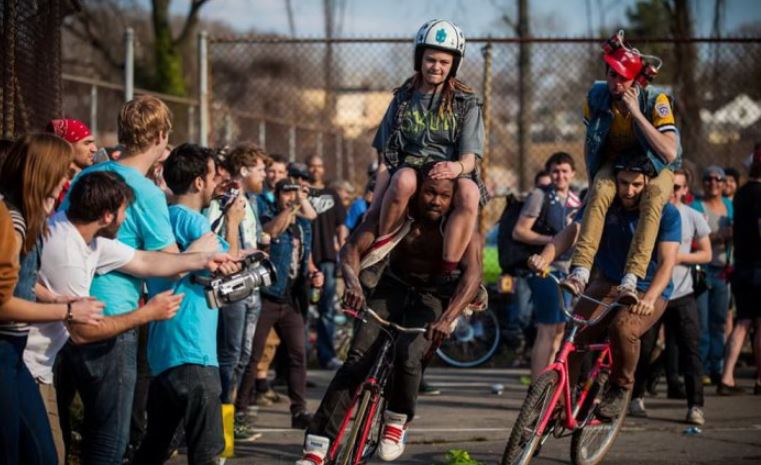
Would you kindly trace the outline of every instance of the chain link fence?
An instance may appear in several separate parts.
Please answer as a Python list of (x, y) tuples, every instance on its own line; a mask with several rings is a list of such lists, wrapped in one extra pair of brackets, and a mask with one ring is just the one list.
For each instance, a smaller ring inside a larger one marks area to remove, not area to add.
[[(391, 99), (392, 90), (412, 74), (412, 44), (406, 39), (270, 39), (258, 37), (209, 37), (209, 61), (211, 88), (211, 142), (218, 144), (242, 140), (256, 141), (270, 152), (281, 153), (300, 160), (312, 153), (322, 154), (331, 175), (361, 184), (364, 180), (364, 167), (376, 157), (370, 143)], [(477, 90), (484, 102), (488, 141), (483, 163), (489, 188), (498, 196), (515, 189), (530, 187), (533, 177), (552, 153), (565, 150), (578, 161), (577, 181), (580, 186), (586, 183), (583, 155), (585, 129), (582, 123), (582, 104), (593, 80), (605, 78), (599, 39), (470, 39), (458, 77)], [(675, 113), (685, 149), (686, 165), (694, 171), (711, 164), (739, 167), (755, 141), (761, 138), (761, 38), (745, 39), (640, 39), (631, 41), (643, 51), (663, 57), (665, 64), (654, 84), (667, 88), (675, 97)], [(501, 202), (492, 202), (490, 218), (501, 210)]]
[(60, 27), (63, 17), (70, 13), (71, 2), (63, 0), (33, 1), (23, 0), (4, 0), (0, 9), (0, 101), (0, 127), (3, 137), (10, 138), (31, 130), (41, 130), (49, 120), (59, 115), (61, 110), (61, 87), (60, 83), (61, 63), (61, 34)]

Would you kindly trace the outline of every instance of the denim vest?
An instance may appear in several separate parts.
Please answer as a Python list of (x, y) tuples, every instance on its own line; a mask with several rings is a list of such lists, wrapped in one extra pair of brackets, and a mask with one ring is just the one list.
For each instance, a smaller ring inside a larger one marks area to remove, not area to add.
[[(568, 224), (568, 219), (569, 215), (575, 216), (575, 212), (578, 211), (578, 207), (568, 207), (567, 205), (569, 198), (563, 200), (559, 197), (554, 187), (552, 185), (545, 190), (544, 204), (547, 210), (543, 212), (545, 224), (555, 231), (556, 234), (563, 230)], [(555, 260), (560, 262), (570, 260), (573, 252), (573, 248), (571, 248)], [(569, 196), (572, 194), (569, 192)]]
[(20, 266), (18, 280), (14, 292), (14, 296), (32, 302), (36, 301), (35, 286), (37, 282), (40, 265), (42, 241), (38, 240), (30, 251), (20, 258)]
[[(270, 259), (276, 269), (277, 275), (277, 281), (269, 287), (263, 288), (260, 293), (277, 298), (285, 298), (290, 292), (293, 281), (288, 278), (293, 252), (293, 234), (290, 227), (279, 235), (271, 239), (270, 248)], [(304, 274), (307, 268), (307, 263), (311, 252), (312, 234), (310, 222), (302, 218), (296, 217), (296, 225), (300, 231), (303, 249), (300, 259), (300, 266), (299, 273)], [(271, 218), (262, 217), (262, 225)]]
[[(587, 97), (589, 113), (585, 142), (585, 160), (590, 180), (594, 178), (603, 163), (603, 150), (613, 119), (613, 113), (611, 109), (611, 96), (605, 81), (596, 81), (590, 90)], [(658, 173), (667, 168), (673, 171), (681, 166), (682, 156), (682, 148), (678, 129), (676, 130), (677, 144), (677, 157), (673, 162), (667, 163), (655, 153), (637, 125), (633, 124), (633, 129), (637, 140)], [(649, 86), (639, 92), (640, 109), (647, 118), (651, 120), (657, 96), (661, 93), (667, 93), (661, 88)]]

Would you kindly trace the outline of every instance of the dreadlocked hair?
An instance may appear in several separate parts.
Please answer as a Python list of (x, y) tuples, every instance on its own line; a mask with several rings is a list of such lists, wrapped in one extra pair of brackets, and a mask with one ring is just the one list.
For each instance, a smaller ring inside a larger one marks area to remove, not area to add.
[[(448, 77), (444, 83), (441, 92), (441, 97), (438, 106), (438, 112), (441, 117), (446, 113), (454, 113), (453, 103), (455, 94), (457, 92), (471, 94), (475, 94), (474, 90), (463, 82), (453, 77)], [(409, 78), (400, 86), (394, 90), (395, 94), (401, 91), (410, 92), (418, 88), (423, 84), (423, 78), (421, 72), (417, 72)]]

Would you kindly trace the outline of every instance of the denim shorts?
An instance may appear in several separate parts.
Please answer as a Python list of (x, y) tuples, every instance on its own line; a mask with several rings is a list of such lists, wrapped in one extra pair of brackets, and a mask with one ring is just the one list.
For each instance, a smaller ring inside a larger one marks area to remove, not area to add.
[[(533, 307), (533, 319), (535, 323), (544, 324), (555, 324), (564, 323), (568, 320), (561, 308), (561, 299), (557, 284), (550, 277), (544, 278), (534, 275), (527, 278), (528, 284), (531, 291), (531, 300)], [(558, 272), (552, 272), (558, 279), (562, 279), (565, 274)], [(566, 306), (570, 305), (570, 297), (564, 293), (565, 303)]]

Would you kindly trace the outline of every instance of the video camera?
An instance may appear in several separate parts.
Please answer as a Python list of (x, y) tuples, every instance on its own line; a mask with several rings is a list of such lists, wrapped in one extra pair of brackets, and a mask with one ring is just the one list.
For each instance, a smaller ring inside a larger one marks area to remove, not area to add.
[(203, 286), (208, 307), (216, 308), (243, 300), (251, 295), (257, 288), (270, 286), (277, 281), (277, 273), (273, 265), (263, 252), (257, 251), (245, 258), (242, 263), (242, 270), (232, 275), (208, 277), (193, 275), (190, 282)]

